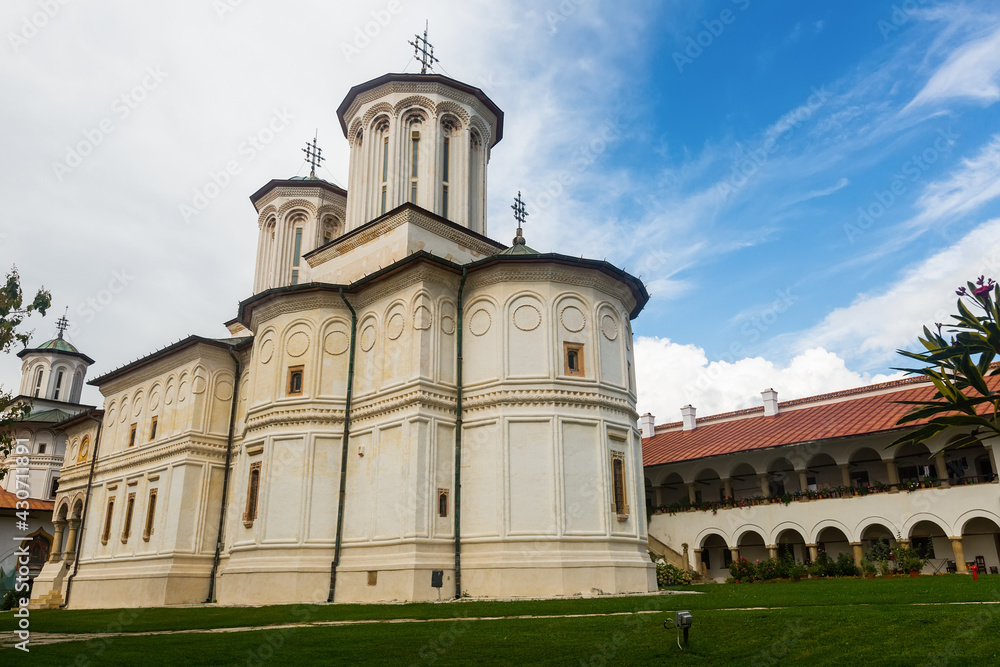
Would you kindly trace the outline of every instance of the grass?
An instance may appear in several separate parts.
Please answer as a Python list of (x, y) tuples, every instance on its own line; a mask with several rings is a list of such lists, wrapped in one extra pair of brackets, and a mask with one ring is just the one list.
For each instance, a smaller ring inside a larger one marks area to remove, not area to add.
[[(919, 603), (1000, 601), (1000, 576), (980, 578), (979, 583), (964, 575), (916, 578), (817, 580), (785, 583), (688, 587), (706, 594), (508, 602), (468, 601), (445, 604), (368, 605), (304, 605), (251, 608), (205, 608), (33, 612), (32, 632), (88, 633), (118, 631), (114, 624), (124, 621), (123, 632), (256, 626), (303, 621), (352, 620), (439, 619), (421, 623), (385, 623), (329, 627), (265, 628), (251, 632), (149, 636), (123, 636), (32, 647), (30, 655), (3, 650), (2, 664), (16, 655), (19, 663), (128, 665), (139, 664), (281, 664), (306, 661), (393, 664), (654, 664), (668, 660), (681, 664), (841, 664), (858, 661), (879, 664), (997, 664), (1000, 660), (1000, 605), (913, 605)], [(676, 648), (674, 630), (662, 627), (676, 609), (690, 609), (694, 617), (690, 646), (682, 653)], [(644, 611), (663, 612), (638, 615), (566, 618), (559, 615)], [(549, 617), (538, 619), (465, 620), (482, 615), (510, 617), (529, 614)], [(12, 627), (10, 616), (0, 615), (0, 627)]]

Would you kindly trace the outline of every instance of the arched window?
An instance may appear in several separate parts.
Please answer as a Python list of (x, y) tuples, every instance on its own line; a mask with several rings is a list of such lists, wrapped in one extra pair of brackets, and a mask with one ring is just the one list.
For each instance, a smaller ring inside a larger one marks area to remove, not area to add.
[(411, 111), (404, 117), (404, 124), (409, 133), (408, 160), (408, 178), (409, 188), (408, 201), (413, 204), (417, 204), (420, 161), (421, 137), (421, 129), (425, 119), (421, 111)]
[(457, 127), (455, 120), (451, 118), (445, 118), (442, 122), (442, 150), (441, 154), (442, 158), (441, 171), (441, 216), (447, 218), (449, 213), (449, 196), (452, 150), (452, 139)]
[(59, 400), (64, 376), (64, 370), (60, 369), (57, 373), (55, 388), (54, 389), (53, 400)]
[(292, 264), (293, 268), (291, 274), (291, 285), (295, 285), (298, 284), (300, 262), (302, 250), (302, 242), (303, 228), (299, 226), (296, 226), (294, 232)]
[(478, 131), (472, 130), (470, 134), (469, 177), (468, 189), (469, 197), (469, 227), (475, 229), (474, 225), (478, 223), (483, 214), (482, 202), (485, 190), (482, 186), (483, 170), (482, 166), (483, 158), (483, 143)]
[(43, 372), (44, 374), (43, 368), (39, 367), (35, 373), (34, 389), (33, 396), (35, 397), (39, 397), (42, 388)]
[(389, 120), (384, 118), (376, 122), (375, 130), (377, 139), (375, 146), (377, 153), (378, 179), (379, 187), (378, 191), (377, 208), (379, 215), (386, 214), (388, 203), (389, 150)]

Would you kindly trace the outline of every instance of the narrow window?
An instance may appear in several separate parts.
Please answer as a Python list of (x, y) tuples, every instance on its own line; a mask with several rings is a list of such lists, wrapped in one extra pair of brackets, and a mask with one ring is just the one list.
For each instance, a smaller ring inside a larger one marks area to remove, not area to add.
[(101, 538), (102, 545), (106, 545), (110, 535), (115, 498), (111, 497), (108, 501), (106, 512), (105, 522)]
[(294, 237), (293, 266), (297, 267), (300, 265), (300, 261), (302, 241), (302, 228), (296, 228)]
[(287, 395), (301, 395), (302, 391), (304, 366), (289, 367), (287, 390)]
[(133, 423), (130, 427), (130, 431), (129, 442), (128, 446), (132, 448), (135, 444), (137, 428), (137, 424)]
[(383, 153), (381, 197), (381, 214), (385, 214), (387, 206), (387, 177), (388, 155), (388, 135), (383, 140)]
[(45, 443), (41, 443), (38, 447), (38, 452), (39, 454), (43, 454), (45, 453), (47, 448), (47, 444)]
[(158, 418), (154, 415), (151, 419), (150, 433), (149, 438), (150, 440), (154, 440), (156, 436), (157, 426), (157, 422)]
[(34, 397), (38, 397), (40, 394), (42, 386), (43, 374), (43, 369), (39, 368), (36, 372), (35, 377), (35, 382)]
[(411, 135), (411, 172), (410, 195), (410, 202), (416, 205), (417, 199), (417, 183), (418, 169), (419, 141), (420, 133), (414, 130)]
[(147, 514), (142, 538), (144, 541), (148, 541), (153, 532), (157, 494), (157, 489), (151, 489), (149, 493), (149, 498), (147, 506)]
[(55, 498), (57, 494), (59, 485), (59, 478), (54, 478), (51, 483), (50, 496), (51, 498)]
[(299, 272), (296, 268), (296, 270), (292, 270), (291, 281), (291, 285), (297, 285), (298, 283)]
[(55, 389), (53, 397), (53, 400), (59, 400), (60, 393), (61, 391), (61, 387), (64, 375), (64, 371), (60, 370), (57, 374)]
[(564, 375), (583, 377), (585, 375), (584, 366), (584, 359), (583, 352), (584, 348), (583, 344), (569, 343), (564, 343)]
[(127, 500), (126, 511), (124, 525), (121, 540), (122, 544), (127, 543), (131, 533), (132, 519), (134, 510), (135, 498), (135, 493), (128, 493)]
[(447, 489), (438, 489), (438, 505), (439, 517), (448, 517), (448, 504), (449, 494)]
[(612, 477), (613, 507), (616, 514), (620, 517), (627, 517), (629, 510), (627, 502), (624, 457), (625, 453), (614, 451), (611, 453), (612, 459)]
[[(442, 217), (448, 217), (449, 199), (449, 187), (450, 137), (446, 135), (443, 140), (442, 169)], [(451, 130), (446, 126), (445, 131), (446, 133)]]
[(245, 527), (250, 527), (254, 521), (257, 515), (257, 507), (259, 491), (261, 463), (258, 462), (251, 465), (249, 476), (246, 506), (243, 519)]

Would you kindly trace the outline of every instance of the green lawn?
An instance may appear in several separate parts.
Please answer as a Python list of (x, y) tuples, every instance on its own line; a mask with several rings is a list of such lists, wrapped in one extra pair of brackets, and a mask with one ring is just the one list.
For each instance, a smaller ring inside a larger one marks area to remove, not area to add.
[[(974, 583), (970, 577), (942, 576), (917, 578), (818, 580), (786, 583), (689, 587), (702, 595), (507, 602), (465, 601), (445, 604), (284, 606), (256, 608), (205, 608), (33, 612), (31, 629), (35, 632), (94, 633), (112, 631), (138, 632), (149, 630), (257, 626), (308, 621), (388, 619), (441, 619), (422, 623), (385, 623), (329, 627), (265, 628), (252, 632), (118, 637), (32, 647), (30, 655), (5, 648), (0, 663), (98, 665), (170, 664), (255, 665), (312, 661), (387, 664), (657, 664), (667, 660), (679, 663), (756, 665), (869, 663), (880, 664), (1000, 664), (1000, 605), (916, 605), (912, 603), (1000, 601), (1000, 576), (987, 576)], [(674, 629), (664, 630), (662, 621), (678, 609), (690, 609), (694, 617), (690, 647), (682, 654), (676, 646)], [(661, 613), (564, 619), (558, 615), (643, 611)], [(551, 615), (541, 619), (466, 620), (475, 616)], [(9, 614), (0, 615), (5, 630), (14, 624)]]

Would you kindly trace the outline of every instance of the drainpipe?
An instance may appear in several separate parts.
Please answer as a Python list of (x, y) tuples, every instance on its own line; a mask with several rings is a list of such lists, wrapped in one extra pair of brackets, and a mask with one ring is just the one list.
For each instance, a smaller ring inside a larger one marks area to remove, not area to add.
[(346, 391), (339, 487), (338, 510), (334, 559), (331, 565), (331, 579), (329, 593), (327, 602), (334, 602), (337, 571), (339, 564), (342, 545), (342, 537), (344, 518), (344, 508), (346, 493), (346, 469), (347, 465), (350, 427), (350, 412), (352, 395), (355, 357), (355, 339), (357, 318), (355, 310), (347, 299), (341, 287), (339, 293), (341, 298), (351, 313), (351, 332), (349, 346), (349, 366)]
[(81, 547), (83, 543), (85, 520), (89, 510), (89, 504), (102, 430), (103, 422), (90, 414), (86, 416), (98, 424), (87, 484), (84, 506), (81, 513), (80, 524), (74, 549), (75, 558), (73, 570), (67, 580), (66, 598), (59, 608), (66, 608), (69, 602), (72, 582), (78, 571), (79, 562), (81, 557)]
[(461, 506), (461, 458), (463, 417), (462, 398), (463, 400), (462, 385), (463, 355), (462, 347), (463, 317), (463, 293), (468, 271), (463, 267), (457, 298), (457, 333), (456, 346), (457, 350), (456, 371), (456, 424), (455, 447), (455, 494), (454, 511), (455, 519), (454, 523), (455, 545), (455, 599), (461, 598), (461, 533), (460, 528)]
[(216, 547), (210, 576), (208, 596), (205, 602), (210, 604), (214, 601), (216, 586), (216, 577), (221, 556), (223, 541), (224, 524), (226, 512), (233, 442), (239, 393), (239, 386), (241, 374), (241, 363), (230, 347), (228, 353), (234, 362), (235, 368), (234, 385), (228, 434), (226, 455), (222, 493), (220, 507), (220, 513)]

